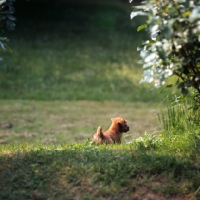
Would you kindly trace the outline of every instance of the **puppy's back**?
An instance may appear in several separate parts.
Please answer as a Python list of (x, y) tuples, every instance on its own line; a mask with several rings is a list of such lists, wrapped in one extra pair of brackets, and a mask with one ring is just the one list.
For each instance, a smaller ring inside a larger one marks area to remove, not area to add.
[(93, 135), (92, 140), (93, 141), (99, 144), (104, 143), (113, 143), (113, 141), (107, 134), (106, 136), (102, 130), (102, 126), (100, 126), (97, 128), (97, 132)]

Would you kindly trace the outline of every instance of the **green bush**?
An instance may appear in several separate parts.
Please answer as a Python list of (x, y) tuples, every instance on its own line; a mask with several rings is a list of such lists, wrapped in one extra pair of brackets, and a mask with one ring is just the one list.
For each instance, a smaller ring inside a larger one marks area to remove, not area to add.
[(141, 25), (136, 29), (139, 31), (145, 29), (149, 32), (149, 39), (145, 41), (138, 47), (138, 51), (140, 51), (141, 61), (144, 69), (142, 82), (154, 82), (155, 88), (165, 84), (167, 79), (172, 76), (176, 76), (178, 81), (168, 84), (168, 87), (175, 85), (180, 89), (183, 95), (188, 95), (191, 88), (192, 88), (191, 94), (198, 107), (200, 99), (200, 21), (200, 2), (197, 0), (147, 0), (142, 2), (140, 6), (135, 6), (134, 10), (131, 14), (131, 18), (138, 16), (147, 16), (146, 23)]
[[(13, 6), (13, 1), (15, 0), (0, 0), (0, 28), (3, 29), (5, 25), (7, 29), (10, 30), (14, 30), (15, 26), (15, 22), (16, 18), (13, 15), (15, 11), (15, 8)], [(5, 37), (0, 37), (0, 48), (4, 50), (12, 50), (2, 41), (7, 41), (7, 38)]]

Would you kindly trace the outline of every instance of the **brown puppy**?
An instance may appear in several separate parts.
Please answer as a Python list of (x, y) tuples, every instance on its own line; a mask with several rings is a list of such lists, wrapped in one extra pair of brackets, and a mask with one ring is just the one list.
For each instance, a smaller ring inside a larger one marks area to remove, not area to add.
[(107, 131), (102, 131), (102, 127), (100, 126), (98, 127), (97, 132), (93, 135), (92, 140), (93, 141), (100, 144), (103, 143), (120, 143), (121, 141), (122, 133), (129, 131), (129, 127), (126, 120), (120, 117), (116, 117), (111, 119), (112, 123), (110, 127)]

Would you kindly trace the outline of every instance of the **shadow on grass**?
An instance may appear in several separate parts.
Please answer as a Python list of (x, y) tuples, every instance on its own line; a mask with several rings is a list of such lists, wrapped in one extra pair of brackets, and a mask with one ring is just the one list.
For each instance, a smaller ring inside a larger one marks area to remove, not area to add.
[(15, 153), (1, 156), (0, 161), (1, 165), (0, 178), (0, 198), (3, 199), (68, 199), (100, 199), (104, 198), (109, 199), (119, 199), (123, 198), (128, 199), (137, 199), (137, 197), (146, 198), (150, 192), (155, 198), (166, 199), (163, 197), (180, 197), (184, 200), (186, 195), (198, 196), (200, 194), (195, 194), (200, 184), (200, 179), (199, 168), (193, 163), (188, 160), (171, 155), (165, 155), (160, 152), (134, 151), (132, 145), (117, 146), (117, 145), (109, 147), (105, 146), (97, 146), (72, 145), (63, 147), (40, 148), (37, 150), (30, 150), (27, 152), (22, 150)]

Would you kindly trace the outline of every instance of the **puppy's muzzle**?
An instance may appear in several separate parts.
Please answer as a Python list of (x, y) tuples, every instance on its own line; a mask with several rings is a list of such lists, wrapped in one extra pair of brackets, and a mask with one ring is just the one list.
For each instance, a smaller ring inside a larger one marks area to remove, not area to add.
[(124, 128), (124, 132), (128, 132), (129, 130), (129, 126), (126, 125)]
[(128, 132), (129, 130), (129, 126), (128, 125), (124, 125), (122, 126), (121, 127), (121, 132)]
[(123, 124), (119, 123), (119, 131), (122, 133), (130, 131), (129, 130), (129, 126), (127, 124)]

